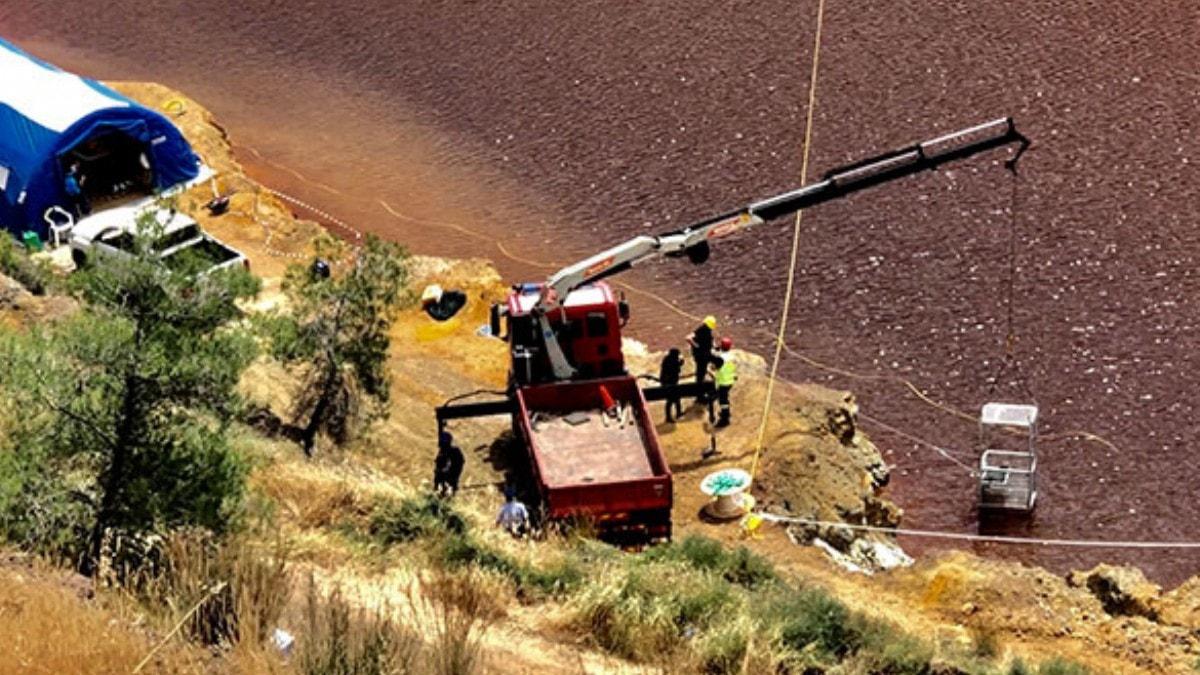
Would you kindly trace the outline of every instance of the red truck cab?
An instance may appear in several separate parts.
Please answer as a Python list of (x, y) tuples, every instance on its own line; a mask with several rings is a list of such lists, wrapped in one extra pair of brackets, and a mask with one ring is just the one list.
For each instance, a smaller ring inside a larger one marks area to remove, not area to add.
[[(613, 293), (608, 284), (600, 282), (573, 290), (559, 308), (546, 316), (566, 356), (576, 370), (576, 380), (625, 375), (625, 364), (622, 350), (621, 329), (628, 317), (627, 305)], [(512, 359), (512, 376), (515, 384), (523, 385), (554, 381), (553, 373), (532, 310), (538, 301), (542, 287), (539, 283), (515, 286), (507, 301), (508, 337)]]

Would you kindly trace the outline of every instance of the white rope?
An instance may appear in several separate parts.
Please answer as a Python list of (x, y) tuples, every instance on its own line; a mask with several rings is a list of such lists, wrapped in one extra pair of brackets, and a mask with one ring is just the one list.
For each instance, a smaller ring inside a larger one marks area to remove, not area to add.
[(976, 469), (950, 454), (951, 451), (931, 442), (905, 432), (878, 419), (860, 412), (859, 417), (894, 434), (906, 439), (914, 443), (928, 447), (932, 449), (940, 455), (963, 469), (972, 477), (977, 476)]
[(816, 527), (842, 527), (858, 531), (927, 538), (1006, 544), (1091, 548), (1155, 549), (1200, 549), (1200, 541), (1136, 541), (1036, 538), (976, 534), (860, 525), (831, 521), (826, 521), (761, 512), (758, 514), (765, 520), (773, 522), (801, 524)]
[(361, 231), (327, 212), (297, 198), (263, 185), (263, 189), (281, 199), (303, 208), (313, 213), (339, 227), (344, 229), (354, 235), (356, 240), (361, 240), (363, 236)]

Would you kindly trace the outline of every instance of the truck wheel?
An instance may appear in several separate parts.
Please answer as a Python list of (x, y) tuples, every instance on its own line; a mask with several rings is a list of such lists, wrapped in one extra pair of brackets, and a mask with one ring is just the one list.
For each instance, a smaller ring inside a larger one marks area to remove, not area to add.
[(78, 249), (71, 249), (71, 258), (77, 270), (78, 269), (83, 269), (88, 263), (86, 254)]

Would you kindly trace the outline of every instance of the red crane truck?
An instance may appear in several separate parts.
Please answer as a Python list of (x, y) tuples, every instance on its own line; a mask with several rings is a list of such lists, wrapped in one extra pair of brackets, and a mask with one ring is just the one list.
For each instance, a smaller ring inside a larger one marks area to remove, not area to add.
[(709, 258), (711, 241), (821, 203), (1011, 143), (1020, 144), (1005, 166), (1015, 172), (1016, 161), (1030, 144), (1010, 118), (1001, 118), (830, 171), (818, 182), (729, 211), (665, 234), (636, 237), (562, 269), (542, 283), (514, 285), (506, 303), (492, 307), (491, 331), (509, 344), (511, 364), (507, 397), (495, 401), (447, 403), (436, 410), (439, 431), (452, 419), (499, 414), (510, 415), (540, 513), (549, 520), (583, 516), (594, 522), (601, 537), (632, 533), (653, 540), (671, 537), (672, 478), (647, 407), (647, 401), (704, 394), (694, 383), (644, 388), (625, 370), (621, 330), (629, 318), (629, 307), (602, 279), (624, 271), (645, 260), (659, 256), (684, 257), (699, 265)]

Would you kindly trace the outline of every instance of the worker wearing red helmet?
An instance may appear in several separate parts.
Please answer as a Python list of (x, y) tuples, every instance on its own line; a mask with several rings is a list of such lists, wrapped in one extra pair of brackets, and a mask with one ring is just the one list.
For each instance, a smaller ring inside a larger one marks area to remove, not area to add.
[(737, 379), (736, 365), (733, 358), (732, 351), (733, 343), (731, 338), (723, 337), (720, 341), (720, 348), (713, 361), (716, 366), (714, 377), (720, 410), (716, 427), (721, 428), (729, 425), (731, 416), (730, 395), (731, 390)]

